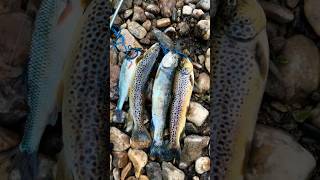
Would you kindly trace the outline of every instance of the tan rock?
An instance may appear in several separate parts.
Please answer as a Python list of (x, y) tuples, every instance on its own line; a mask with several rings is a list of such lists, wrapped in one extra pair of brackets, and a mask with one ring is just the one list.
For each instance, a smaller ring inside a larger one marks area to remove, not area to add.
[(132, 164), (130, 161), (123, 169), (121, 172), (121, 177), (120, 178), (121, 180), (125, 180), (129, 173), (132, 168)]
[(130, 161), (132, 162), (135, 169), (135, 177), (138, 178), (140, 177), (142, 169), (144, 168), (147, 163), (148, 159), (148, 158), (147, 154), (143, 151), (141, 150), (129, 149), (128, 154)]
[(210, 170), (210, 158), (208, 157), (201, 157), (197, 159), (195, 163), (195, 169), (198, 174), (204, 174), (202, 173), (206, 172)]
[(156, 23), (157, 27), (160, 28), (169, 26), (171, 23), (171, 22), (170, 18), (161, 18), (163, 19), (158, 19)]
[(129, 136), (122, 132), (118, 129), (115, 127), (111, 127), (110, 130), (110, 140), (113, 145), (113, 151), (124, 151), (130, 147)]

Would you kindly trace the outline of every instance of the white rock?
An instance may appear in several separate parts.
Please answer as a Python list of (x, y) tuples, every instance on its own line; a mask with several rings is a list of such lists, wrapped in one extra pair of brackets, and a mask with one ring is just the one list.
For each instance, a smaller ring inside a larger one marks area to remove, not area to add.
[(210, 79), (209, 75), (205, 73), (201, 73), (198, 77), (196, 83), (196, 85), (198, 93), (203, 93), (207, 92), (210, 88)]
[(207, 118), (209, 114), (209, 111), (200, 104), (196, 102), (190, 102), (190, 103), (187, 115), (187, 120), (193, 123), (198, 127), (202, 125), (203, 123)]
[(185, 15), (191, 15), (193, 10), (192, 7), (191, 7), (187, 5), (186, 5), (184, 6), (183, 7), (182, 14)]
[(204, 174), (202, 173), (206, 172), (210, 170), (210, 158), (208, 157), (201, 157), (197, 159), (195, 163), (195, 169), (198, 174)]
[(135, 174), (136, 178), (138, 178), (140, 177), (142, 168), (144, 168), (147, 163), (148, 159), (148, 157), (146, 153), (144, 151), (140, 150), (133, 149), (129, 149), (128, 154), (129, 158), (133, 165), (135, 169)]
[(184, 172), (177, 168), (169, 162), (167, 162), (163, 161), (162, 164), (162, 175), (164, 180), (183, 180), (185, 179), (185, 175)]
[(207, 49), (205, 59), (205, 66), (209, 73), (210, 73), (210, 49), (211, 48)]
[(120, 170), (118, 168), (114, 168), (113, 171), (112, 170), (114, 180), (120, 180)]
[(195, 35), (199, 37), (201, 37), (205, 40), (209, 40), (210, 38), (210, 20), (200, 20), (197, 24), (195, 28)]
[(192, 13), (192, 15), (196, 18), (200, 18), (203, 14), (204, 16), (204, 12), (200, 9), (194, 9)]
[(113, 145), (113, 151), (123, 151), (127, 150), (130, 146), (130, 143), (129, 136), (122, 132), (118, 129), (115, 127), (111, 127), (110, 130), (110, 140)]
[(197, 7), (198, 7), (206, 11), (210, 10), (210, 0), (201, 0), (197, 3)]
[(128, 29), (132, 35), (139, 39), (140, 39), (144, 38), (147, 33), (146, 29), (138, 23), (134, 21), (129, 22), (127, 23), (128, 27)]

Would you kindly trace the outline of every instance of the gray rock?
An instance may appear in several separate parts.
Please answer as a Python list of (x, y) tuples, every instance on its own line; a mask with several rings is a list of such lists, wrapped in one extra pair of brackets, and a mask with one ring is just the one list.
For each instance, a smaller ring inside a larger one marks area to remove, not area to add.
[(195, 28), (195, 35), (198, 37), (200, 37), (205, 40), (209, 40), (210, 38), (210, 20), (200, 20), (197, 24)]
[(148, 176), (150, 180), (162, 180), (161, 167), (159, 163), (155, 162), (150, 162), (146, 165), (146, 169), (147, 175)]
[(146, 30), (146, 31), (150, 31), (152, 26), (152, 24), (150, 20), (146, 20), (142, 25)]
[(299, 0), (286, 0), (286, 5), (291, 8), (295, 8), (299, 2)]
[[(124, 11), (128, 9), (132, 8), (133, 0), (126, 0), (124, 1), (123, 2), (123, 3), (120, 9), (120, 12)], [(116, 7), (120, 0), (113, 0), (112, 2), (112, 6), (115, 7)]]
[(201, 18), (204, 14), (204, 12), (200, 9), (194, 9), (192, 13), (193, 17), (197, 18), (197, 19)]
[(191, 15), (193, 10), (194, 9), (190, 6), (188, 5), (184, 5), (186, 6), (183, 6), (182, 13), (184, 15)]
[(277, 4), (270, 2), (266, 1), (262, 0), (264, 1), (259, 1), (266, 14), (267, 17), (279, 23), (287, 23), (291, 22), (294, 18), (294, 16), (292, 12), (288, 9)]
[(155, 18), (154, 14), (153, 14), (149, 12), (145, 12), (146, 17), (151, 20), (154, 19), (155, 19)]
[(134, 5), (141, 6), (143, 2), (143, 0), (134, 0), (133, 3)]
[(118, 82), (119, 78), (120, 68), (118, 65), (111, 65), (110, 72), (110, 99), (112, 100), (116, 100), (118, 97)]
[(187, 25), (189, 24), (185, 22), (181, 22), (177, 25), (177, 29), (179, 29), (179, 32), (181, 36), (183, 36), (189, 33), (190, 29), (189, 25)]
[(154, 14), (159, 14), (160, 13), (160, 9), (157, 5), (153, 4), (149, 4), (146, 8), (146, 11), (150, 12)]
[(199, 2), (199, 0), (184, 0), (184, 3), (187, 4), (191, 3), (195, 4)]
[(133, 13), (133, 10), (131, 9), (129, 9), (125, 11), (124, 14), (124, 18), (126, 19), (130, 17)]
[[(142, 46), (140, 44), (135, 38), (128, 30), (129, 29), (122, 29), (120, 32), (120, 34), (124, 36), (125, 41), (125, 45), (127, 46), (131, 45), (129, 46), (137, 48), (142, 48)], [(124, 47), (120, 42), (121, 42), (121, 37), (117, 42), (117, 47), (120, 51), (125, 52), (125, 48)]]
[(147, 33), (146, 29), (138, 23), (134, 21), (129, 22), (127, 23), (128, 25), (128, 29), (132, 35), (139, 39), (141, 39), (145, 37)]
[(210, 0), (201, 0), (197, 3), (196, 7), (203, 9), (205, 11), (211, 10), (210, 9)]
[(275, 129), (270, 127), (259, 125), (256, 129), (254, 137), (252, 150), (253, 154), (251, 155), (249, 169), (246, 179), (251, 180), (282, 180), (286, 179), (295, 180), (302, 180), (307, 179), (312, 171), (316, 165), (315, 158), (305, 149), (299, 144), (288, 134), (280, 130)]
[(163, 161), (162, 164), (162, 175), (164, 180), (183, 180), (185, 179), (185, 175), (184, 172), (177, 168), (169, 162), (167, 162)]
[(145, 21), (146, 21), (147, 18), (144, 11), (141, 7), (137, 6), (134, 6), (133, 10), (133, 14), (132, 21), (135, 21), (143, 23)]
[(198, 127), (202, 125), (207, 118), (209, 114), (209, 111), (205, 108), (199, 103), (191, 101), (189, 107), (187, 115), (187, 120), (193, 123)]
[(308, 21), (311, 25), (319, 37), (320, 35), (320, 13), (319, 9), (320, 5), (320, 1), (318, 0), (305, 0), (304, 3), (304, 9), (305, 15)]

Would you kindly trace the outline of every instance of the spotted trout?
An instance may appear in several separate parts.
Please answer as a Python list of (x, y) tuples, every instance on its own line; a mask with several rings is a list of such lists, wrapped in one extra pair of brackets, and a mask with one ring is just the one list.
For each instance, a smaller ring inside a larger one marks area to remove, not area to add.
[(139, 51), (132, 51), (133, 54), (132, 54), (124, 59), (122, 64), (121, 67), (119, 78), (119, 97), (116, 108), (116, 116), (117, 120), (120, 120), (122, 115), (122, 110), (124, 103), (127, 99), (128, 98), (129, 88), (132, 83), (134, 74), (136, 69), (136, 60), (141, 54), (141, 52)]
[[(262, 9), (256, 0), (239, 0), (229, 6), (225, 4), (218, 7), (217, 18), (214, 30), (213, 45), (213, 64), (212, 68), (213, 76), (213, 80), (211, 111), (211, 116), (213, 128), (210, 143), (210, 155), (212, 159), (211, 172), (211, 179), (216, 180), (243, 180), (245, 175), (250, 148), (259, 109), (263, 95), (268, 72), (269, 52), (266, 30), (266, 19)], [(222, 14), (228, 15), (226, 20)]]
[(191, 62), (186, 57), (181, 60), (175, 75), (173, 85), (173, 97), (171, 105), (170, 114), (170, 124), (169, 128), (170, 136), (168, 148), (163, 156), (163, 159), (170, 160), (173, 158), (180, 159), (181, 150), (180, 143), (180, 137), (184, 129), (186, 120), (186, 116), (190, 101), (193, 89), (194, 83), (194, 77), (193, 66)]
[(160, 43), (156, 43), (150, 47), (144, 54), (136, 59), (137, 64), (135, 73), (134, 78), (129, 90), (129, 118), (133, 119), (134, 125), (130, 141), (131, 147), (138, 149), (143, 149), (149, 147), (151, 142), (151, 138), (149, 133), (144, 125), (145, 115), (145, 102), (147, 82), (152, 69), (155, 63), (157, 58), (160, 51)]
[(30, 59), (28, 63), (27, 82), (27, 101), (29, 108), (26, 124), (23, 137), (19, 147), (18, 154), (16, 155), (13, 169), (19, 169), (22, 179), (35, 179), (37, 172), (37, 154), (41, 138), (47, 124), (54, 124), (57, 118), (57, 114), (61, 106), (60, 96), (61, 92), (61, 81), (63, 68), (70, 45), (69, 41), (77, 23), (82, 14), (83, 8), (77, 0), (43, 0), (35, 21), (35, 29), (33, 33), (31, 46)]
[(152, 92), (152, 114), (151, 129), (151, 133), (153, 136), (153, 141), (150, 150), (150, 156), (155, 157), (161, 158), (163, 151), (164, 146), (163, 141), (163, 129), (164, 131), (168, 111), (172, 96), (172, 90), (173, 80), (176, 68), (178, 64), (179, 55), (170, 51), (163, 57), (163, 58), (158, 68), (155, 79)]

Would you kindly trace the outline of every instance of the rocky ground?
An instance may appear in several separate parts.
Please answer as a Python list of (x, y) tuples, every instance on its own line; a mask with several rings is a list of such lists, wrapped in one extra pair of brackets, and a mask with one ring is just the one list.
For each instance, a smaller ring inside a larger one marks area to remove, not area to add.
[[(315, 180), (320, 180), (320, 91), (319, 87), (320, 75), (320, 59), (319, 55), (320, 41), (320, 0), (259, 0), (266, 13), (268, 21), (267, 28), (271, 59), (269, 76), (265, 94), (259, 115), (257, 128), (254, 137), (253, 148), (249, 162), (248, 179), (257, 180), (281, 180), (285, 179), (296, 180), (306, 179)], [(209, 28), (210, 24), (208, 0), (178, 0), (170, 5), (168, 0), (126, 0), (116, 20), (116, 25), (120, 26), (129, 44), (139, 47), (148, 48), (156, 41), (151, 32), (152, 28), (156, 27), (165, 32), (175, 41), (176, 47), (191, 57), (193, 61), (196, 81), (188, 114), (186, 128), (182, 141), (183, 152), (181, 162), (161, 162), (148, 158), (148, 150), (144, 151), (130, 149), (130, 139), (132, 124), (123, 122), (116, 122), (112, 114), (117, 100), (117, 86), (118, 76), (124, 53), (111, 48), (110, 64), (111, 68), (111, 107), (111, 139), (114, 146), (112, 154), (111, 170), (113, 179), (135, 179), (135, 171), (141, 171), (140, 179), (204, 179), (208, 179), (210, 163), (208, 154), (210, 130), (207, 117), (209, 112), (210, 62)], [(32, 30), (35, 15), (41, 0), (1, 0), (0, 5), (0, 151), (0, 179), (7, 179), (6, 167), (11, 164), (10, 155), (20, 141), (27, 111), (25, 96), (25, 81), (24, 74), (28, 56)], [(40, 172), (39, 179), (52, 179), (52, 175), (56, 162), (56, 154), (61, 148), (61, 126), (47, 128), (40, 147)], [(147, 108), (150, 109), (151, 82), (148, 91), (149, 96)], [(165, 9), (171, 5), (175, 9), (171, 15)], [(149, 127), (150, 119), (145, 123)], [(166, 2), (165, 6), (159, 5)]]

